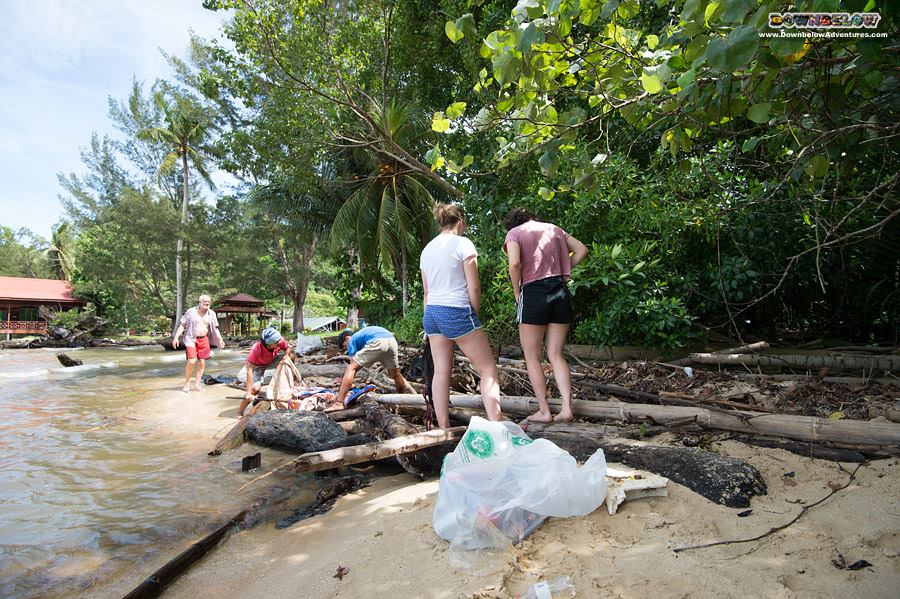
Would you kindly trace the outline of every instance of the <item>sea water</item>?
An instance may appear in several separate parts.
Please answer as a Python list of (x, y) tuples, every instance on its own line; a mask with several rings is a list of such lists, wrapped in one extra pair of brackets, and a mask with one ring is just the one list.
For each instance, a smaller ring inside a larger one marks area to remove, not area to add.
[[(260, 450), (251, 445), (215, 458), (206, 455), (216, 442), (207, 429), (200, 434), (188, 419), (177, 426), (160, 426), (161, 394), (178, 393), (184, 374), (184, 353), (167, 351), (154, 347), (73, 350), (0, 350), (0, 597), (122, 596), (162, 565), (261, 496), (287, 498), (270, 517), (282, 515), (313, 498), (318, 488), (314, 478), (293, 476), (288, 469), (240, 492), (236, 490), (260, 473), (241, 474), (240, 457)], [(234, 374), (244, 357), (235, 350), (217, 350), (207, 369), (210, 374)], [(288, 459), (287, 453), (263, 449), (263, 467)], [(84, 362), (82, 366), (63, 368), (54, 354), (63, 351)], [(185, 395), (185, 400), (204, 401), (203, 392)]]

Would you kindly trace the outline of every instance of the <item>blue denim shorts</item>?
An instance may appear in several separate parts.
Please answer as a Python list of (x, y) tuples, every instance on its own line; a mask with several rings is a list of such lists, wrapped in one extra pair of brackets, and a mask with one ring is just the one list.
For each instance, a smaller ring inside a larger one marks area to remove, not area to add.
[(427, 305), (424, 310), (423, 325), (425, 332), (428, 336), (442, 335), (452, 340), (460, 338), (482, 327), (482, 323), (471, 307), (462, 307)]

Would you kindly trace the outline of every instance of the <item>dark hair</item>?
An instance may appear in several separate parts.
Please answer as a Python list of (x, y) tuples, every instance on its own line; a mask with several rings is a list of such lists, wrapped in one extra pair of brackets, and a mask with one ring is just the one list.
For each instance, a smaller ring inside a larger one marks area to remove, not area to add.
[(353, 331), (345, 328), (339, 334), (337, 338), (338, 346), (339, 349), (343, 349), (344, 341), (353, 335)]
[(514, 228), (532, 220), (537, 220), (534, 215), (523, 208), (517, 207), (508, 211), (504, 218), (504, 224), (508, 230)]
[(459, 207), (453, 204), (439, 203), (433, 207), (433, 214), (440, 229), (445, 229), (454, 226), (464, 219), (462, 211)]

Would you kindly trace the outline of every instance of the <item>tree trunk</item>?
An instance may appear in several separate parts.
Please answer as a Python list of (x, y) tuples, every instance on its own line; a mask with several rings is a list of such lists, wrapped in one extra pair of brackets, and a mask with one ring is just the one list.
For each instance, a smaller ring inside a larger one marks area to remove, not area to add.
[(465, 433), (467, 427), (455, 427), (448, 429), (437, 429), (430, 431), (393, 439), (383, 442), (373, 443), (304, 454), (293, 461), (296, 472), (312, 472), (330, 469), (353, 464), (383, 459), (402, 454), (416, 452), (428, 447), (448, 443), (456, 443)]
[[(620, 420), (648, 420), (657, 424), (672, 422), (682, 423), (688, 420), (705, 429), (727, 430), (751, 434), (775, 436), (810, 442), (829, 443), (838, 447), (845, 447), (889, 455), (900, 455), (900, 425), (890, 422), (836, 420), (806, 416), (778, 414), (758, 414), (736, 411), (713, 411), (703, 408), (573, 400), (573, 413), (579, 417)], [(532, 397), (518, 397), (502, 396), (501, 401), (502, 411), (525, 415), (537, 411), (537, 400)], [(373, 396), (379, 403), (399, 405), (425, 405), (422, 395), (404, 394), (385, 394)], [(451, 407), (482, 408), (481, 395), (450, 395)], [(559, 401), (550, 399), (552, 411), (559, 411)]]
[[(401, 416), (393, 414), (381, 406), (376, 404), (366, 405), (366, 420), (372, 424), (373, 434), (380, 441), (416, 434), (420, 431)], [(444, 457), (451, 449), (447, 444), (407, 455), (398, 455), (397, 460), (406, 471), (423, 481), (425, 477), (439, 473)]]
[(183, 176), (183, 193), (180, 226), (177, 233), (176, 252), (176, 311), (174, 327), (178, 326), (180, 319), (184, 312), (181, 259), (184, 243), (183, 234), (187, 221), (188, 211), (189, 177), (187, 156), (185, 152), (182, 156)]
[(776, 355), (695, 353), (688, 356), (692, 362), (704, 364), (723, 365), (777, 366), (818, 371), (823, 368), (875, 372), (900, 370), (900, 356), (858, 356), (836, 355)]
[(405, 317), (407, 307), (409, 302), (408, 281), (408, 258), (406, 245), (404, 243), (401, 248), (401, 281), (402, 313)]

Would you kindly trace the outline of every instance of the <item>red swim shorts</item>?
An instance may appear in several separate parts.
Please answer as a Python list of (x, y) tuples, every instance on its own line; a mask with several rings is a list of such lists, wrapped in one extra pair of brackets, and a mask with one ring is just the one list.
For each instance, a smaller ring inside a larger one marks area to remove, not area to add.
[(195, 347), (185, 347), (186, 354), (188, 359), (198, 358), (202, 360), (210, 359), (211, 355), (211, 350), (208, 336), (195, 338)]

